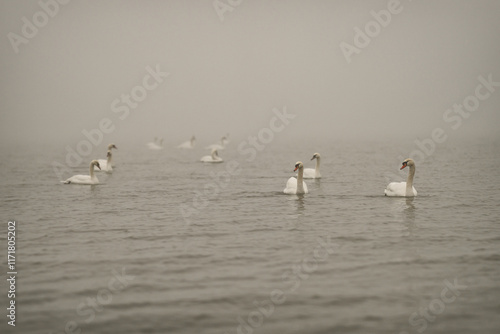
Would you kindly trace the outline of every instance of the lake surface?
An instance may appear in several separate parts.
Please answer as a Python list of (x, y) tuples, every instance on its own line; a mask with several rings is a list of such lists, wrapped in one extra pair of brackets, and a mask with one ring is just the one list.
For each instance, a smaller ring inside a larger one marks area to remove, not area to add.
[[(99, 186), (61, 185), (51, 166), (53, 161), (64, 162), (64, 148), (39, 145), (2, 148), (0, 202), (3, 221), (17, 220), (17, 328), (7, 326), (5, 316), (0, 326), (1, 333), (61, 333), (65, 330), (86, 333), (498, 333), (500, 326), (500, 175), (500, 142), (492, 140), (442, 144), (432, 155), (416, 161), (415, 187), (420, 195), (413, 199), (384, 197), (384, 188), (391, 181), (404, 181), (409, 170), (400, 171), (402, 148), (393, 142), (333, 142), (320, 145), (271, 143), (250, 162), (238, 152), (236, 139), (221, 153), (223, 164), (203, 164), (197, 160), (208, 153), (200, 147), (190, 151), (177, 151), (170, 142), (164, 150), (150, 151), (145, 144), (131, 145), (116, 142), (119, 149), (113, 153), (116, 167), (112, 175), (99, 173)], [(321, 180), (306, 180), (310, 193), (300, 197), (281, 193), (298, 159), (308, 167), (314, 167), (314, 161), (308, 161), (316, 151), (322, 153)], [(87, 163), (64, 175), (88, 174)], [(7, 285), (3, 279), (2, 305), (6, 306)], [(95, 158), (105, 158), (106, 148), (102, 146)], [(7, 227), (0, 237), (5, 252)], [(1, 257), (5, 269), (6, 256)]]

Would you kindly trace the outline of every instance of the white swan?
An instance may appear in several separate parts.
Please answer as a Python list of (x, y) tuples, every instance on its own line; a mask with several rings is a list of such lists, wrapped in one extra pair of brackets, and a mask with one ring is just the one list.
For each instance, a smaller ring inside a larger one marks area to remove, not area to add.
[(212, 149), (211, 155), (209, 156), (204, 156), (199, 160), (203, 162), (218, 163), (223, 162), (223, 159), (218, 156), (218, 152), (216, 149)]
[(320, 165), (320, 161), (321, 157), (319, 153), (314, 153), (313, 157), (310, 159), (312, 160), (316, 159), (316, 165), (315, 169), (311, 168), (305, 168), (304, 171), (304, 178), (310, 179), (316, 179), (321, 178), (320, 169), (319, 171)]
[(224, 150), (226, 145), (228, 144), (228, 141), (225, 135), (221, 139), (221, 144), (213, 144), (206, 147), (205, 148), (205, 149), (209, 149)]
[(149, 147), (156, 146), (157, 144), (158, 138), (156, 137), (155, 136), (153, 142), (151, 142), (147, 143), (148, 148)]
[(98, 160), (99, 164), (99, 167), (98, 170), (96, 165), (94, 168), (95, 171), (100, 171), (100, 170), (104, 171), (108, 173), (112, 173), (113, 170), (112, 165), (113, 167), (112, 160), (112, 155), (111, 150), (108, 150), (107, 155), (107, 160), (100, 159)]
[(304, 170), (302, 162), (298, 161), (295, 165), (295, 167), (294, 172), (298, 170), (298, 174), (297, 178), (293, 177), (290, 177), (287, 182), (286, 187), (283, 191), (286, 194), (303, 194), (308, 193), (307, 185), (306, 184), (303, 180), (303, 174)]
[(178, 148), (186, 149), (190, 149), (194, 148), (196, 139), (194, 135), (193, 135), (190, 140), (183, 143), (178, 146)]
[[(108, 145), (108, 151), (110, 151), (114, 148), (115, 149), (117, 149), (116, 145), (112, 143)], [(107, 158), (106, 160), (102, 159), (99, 159), (101, 160), (97, 160), (101, 163), (101, 161), (103, 161), (107, 162)], [(111, 164), (112, 167), (115, 167), (115, 165), (113, 161)]]
[(100, 166), (98, 161), (96, 160), (92, 160), (89, 167), (89, 171), (90, 175), (75, 175), (71, 177), (66, 180), (61, 182), (65, 184), (78, 184), (89, 185), (98, 184), (99, 180), (97, 178), (94, 173), (94, 166), (98, 167), (100, 170)]
[[(112, 160), (112, 156), (111, 158), (110, 154), (113, 148), (116, 149), (117, 149), (116, 145), (114, 144), (109, 144), (108, 147), (107, 159), (98, 159), (98, 161), (103, 170), (108, 171), (107, 166), (108, 162), (111, 162), (110, 166), (111, 170), (110, 168), (109, 172), (113, 171), (111, 167), (115, 167), (115, 165), (113, 161)], [(98, 170), (99, 169), (94, 168), (94, 170)]]
[(408, 158), (402, 162), (402, 167), (399, 169), (401, 170), (408, 166), (410, 170), (408, 174), (407, 181), (405, 182), (391, 182), (385, 190), (385, 196), (395, 196), (410, 197), (417, 196), (417, 192), (413, 185), (413, 181), (415, 173), (415, 162), (411, 159)]
[(161, 138), (158, 140), (156, 136), (154, 139), (154, 142), (147, 143), (148, 148), (154, 150), (159, 150), (163, 149), (163, 138)]

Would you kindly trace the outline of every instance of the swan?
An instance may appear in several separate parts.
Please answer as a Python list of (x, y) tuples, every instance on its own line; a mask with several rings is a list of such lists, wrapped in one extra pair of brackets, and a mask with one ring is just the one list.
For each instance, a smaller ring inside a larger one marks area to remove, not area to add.
[(316, 165), (315, 169), (311, 168), (305, 168), (304, 171), (304, 178), (310, 179), (316, 179), (321, 178), (320, 169), (319, 171), (320, 165), (320, 161), (321, 157), (319, 153), (314, 153), (313, 158), (312, 156), (311, 161), (315, 159), (316, 159)]
[(147, 143), (148, 148), (154, 150), (158, 150), (163, 149), (163, 138), (161, 138), (158, 140), (156, 136), (154, 139), (154, 142)]
[(221, 139), (221, 144), (213, 144), (206, 147), (205, 148), (205, 149), (209, 149), (224, 150), (226, 145), (228, 144), (228, 141), (225, 135)]
[(405, 182), (391, 182), (385, 190), (385, 196), (395, 196), (410, 197), (417, 196), (417, 192), (413, 185), (413, 181), (415, 173), (415, 163), (412, 159), (408, 158), (402, 162), (402, 167), (399, 169), (401, 170), (408, 166), (410, 170), (408, 174), (407, 181)]
[(100, 170), (100, 166), (98, 161), (96, 160), (92, 160), (89, 167), (89, 171), (90, 175), (75, 175), (71, 177), (66, 180), (61, 182), (65, 184), (78, 184), (89, 185), (98, 184), (99, 180), (97, 178), (94, 173), (94, 166), (98, 167)]
[[(114, 149), (112, 148), (117, 149), (116, 145), (114, 144), (109, 144), (108, 147), (107, 159), (98, 159), (98, 161), (103, 169), (103, 170), (108, 171), (107, 166), (108, 163), (111, 162), (110, 167), (111, 168), (109, 171), (109, 172), (113, 171), (111, 167), (115, 167), (115, 165), (113, 161), (112, 163), (111, 150)], [(95, 168), (94, 168), (94, 170), (99, 170)]]
[(190, 149), (194, 148), (196, 139), (194, 135), (193, 135), (190, 140), (183, 143), (178, 146), (178, 148), (186, 149)]
[(295, 164), (295, 167), (294, 172), (298, 170), (298, 174), (297, 178), (293, 177), (290, 177), (287, 182), (286, 187), (283, 191), (286, 194), (303, 194), (308, 193), (307, 185), (306, 184), (303, 180), (303, 174), (304, 172), (303, 163), (299, 161)]
[(153, 142), (151, 142), (147, 143), (147, 146), (150, 147), (154, 145), (157, 145), (158, 138), (155, 136)]
[(217, 149), (212, 149), (211, 155), (209, 156), (204, 156), (199, 160), (202, 162), (218, 163), (223, 162), (223, 159), (218, 156), (218, 152)]
[(100, 159), (96, 161), (100, 162), (99, 163), (99, 168), (98, 170), (96, 165), (93, 170), (97, 171), (101, 170), (106, 172), (108, 173), (112, 173), (113, 170), (112, 165), (113, 167), (112, 160), (112, 155), (111, 150), (108, 150), (107, 155), (107, 160)]
[[(115, 149), (117, 149), (116, 145), (112, 143), (108, 145), (108, 151), (110, 151), (114, 148)], [(107, 159), (99, 159), (100, 164), (102, 164), (101, 161), (106, 162), (107, 162)], [(115, 165), (113, 161), (111, 164), (112, 167), (115, 167)]]

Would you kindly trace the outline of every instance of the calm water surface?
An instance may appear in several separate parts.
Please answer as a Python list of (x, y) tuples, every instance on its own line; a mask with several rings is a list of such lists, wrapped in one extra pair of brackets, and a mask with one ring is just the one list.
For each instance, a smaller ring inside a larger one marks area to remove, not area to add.
[[(420, 195), (414, 199), (383, 197), (383, 190), (390, 181), (404, 181), (408, 170), (400, 171), (399, 150), (391, 143), (333, 143), (311, 148), (307, 145), (270, 145), (249, 163), (236, 149), (236, 142), (220, 154), (224, 164), (207, 165), (197, 162), (206, 152), (201, 148), (182, 153), (172, 148), (152, 152), (143, 145), (119, 145), (114, 155), (116, 167), (112, 175), (99, 173), (100, 186), (61, 185), (50, 164), (55, 160), (64, 162), (64, 147), (49, 146), (2, 148), (0, 205), (4, 222), (14, 218), (17, 222), (18, 316), (15, 330), (7, 326), (4, 314), (0, 332), (33, 333), (59, 333), (74, 326), (83, 333), (478, 333), (497, 333), (500, 328), (500, 271), (499, 188), (500, 142), (489, 141), (440, 146), (435, 154), (416, 164), (415, 187)], [(296, 161), (301, 159), (308, 168), (315, 165), (309, 159), (316, 150), (322, 154), (322, 180), (306, 180), (310, 193), (302, 197), (281, 194)], [(221, 173), (231, 166), (230, 161), (238, 162), (238, 173), (225, 178)], [(64, 175), (88, 174), (88, 167), (83, 165)], [(1, 296), (5, 307), (7, 286), (4, 279)], [(6, 226), (0, 238), (6, 250)], [(6, 256), (1, 257), (5, 269)]]

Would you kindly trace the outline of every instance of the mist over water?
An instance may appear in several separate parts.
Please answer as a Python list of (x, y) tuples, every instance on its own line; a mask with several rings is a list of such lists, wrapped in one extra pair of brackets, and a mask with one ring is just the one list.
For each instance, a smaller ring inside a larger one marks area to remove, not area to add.
[[(60, 333), (78, 328), (83, 333), (446, 333), (498, 333), (499, 262), (498, 203), (500, 179), (494, 169), (500, 161), (500, 76), (499, 3), (495, 1), (311, 1), (199, 1), (108, 1), (100, 3), (46, 1), (0, 2), (0, 109), (0, 205), (3, 221), (16, 220), (18, 268), (16, 328), (0, 321), (1, 333)], [(321, 153), (321, 179), (306, 180), (310, 193), (303, 196), (282, 194), (297, 161), (312, 169), (314, 152)], [(115, 143), (113, 174), (98, 172), (99, 185), (66, 185), (59, 182), (77, 174), (88, 174), (91, 159), (105, 159), (108, 144)], [(411, 156), (415, 161), (417, 198), (384, 198), (386, 184), (406, 180), (408, 169), (400, 170), (402, 160)], [(217, 153), (225, 162), (205, 165), (198, 160), (225, 136), (230, 143)], [(180, 150), (176, 146), (196, 136), (195, 149)], [(0, 303), (6, 306), (8, 286), (3, 279)], [(152, 150), (146, 145), (156, 138), (163, 141), (159, 150)], [(0, 237), (3, 250), (7, 249), (7, 228)], [(6, 253), (1, 266), (6, 269)]]

